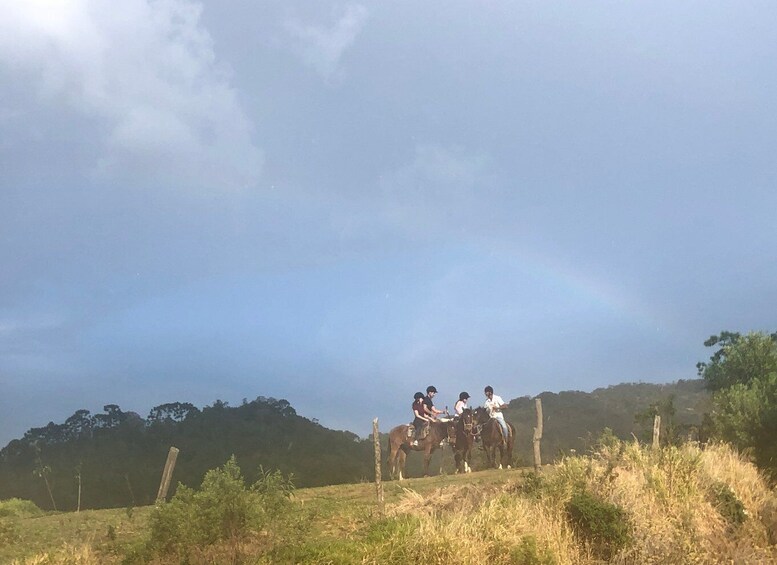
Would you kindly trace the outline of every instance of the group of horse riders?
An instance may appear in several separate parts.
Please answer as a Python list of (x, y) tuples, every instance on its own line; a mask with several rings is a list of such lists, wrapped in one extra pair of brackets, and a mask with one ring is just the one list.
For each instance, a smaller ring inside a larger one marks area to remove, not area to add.
[[(436, 386), (431, 385), (426, 388), (426, 396), (421, 392), (415, 392), (412, 408), (414, 419), (408, 430), (408, 437), (413, 437), (412, 446), (418, 446), (418, 441), (425, 437), (431, 422), (436, 421), (451, 421), (451, 416), (447, 411), (447, 406), (445, 411), (437, 409), (434, 405), (433, 399), (437, 392)], [(498, 423), (502, 431), (503, 436), (506, 440), (509, 435), (509, 429), (503, 414), (503, 409), (508, 406), (501, 397), (495, 394), (493, 389), (490, 385), (485, 387), (484, 391), (486, 399), (484, 403), (484, 407), (488, 415)], [(457, 401), (454, 406), (453, 420), (457, 419), (469, 408), (468, 403), (470, 396), (468, 392), (461, 392)]]

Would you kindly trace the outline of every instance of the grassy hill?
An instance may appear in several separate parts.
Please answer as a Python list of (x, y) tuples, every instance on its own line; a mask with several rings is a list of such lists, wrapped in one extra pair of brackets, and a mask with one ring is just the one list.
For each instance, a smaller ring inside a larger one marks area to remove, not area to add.
[[(587, 456), (568, 457), (538, 474), (525, 470), (494, 470), (385, 483), (385, 512), (379, 512), (374, 484), (366, 483), (299, 489), (261, 527), (244, 529), (239, 536), (217, 538), (170, 552), (148, 552), (149, 540), (167, 535), (160, 530), (159, 511), (152, 507), (38, 515), (16, 515), (0, 518), (0, 562), (18, 565), (41, 565), (135, 563), (232, 563), (257, 564), (281, 563), (406, 564), (423, 555), (426, 564), (462, 563), (544, 565), (615, 563), (723, 563), (757, 564), (777, 562), (777, 497), (755, 468), (725, 445), (709, 445), (705, 450), (692, 443), (655, 450), (611, 438)], [(230, 500), (223, 480), (207, 495), (213, 510)], [(185, 528), (196, 528), (198, 523), (184, 513), (177, 516)], [(183, 508), (180, 500), (166, 505), (168, 517)], [(234, 524), (235, 513), (222, 514)]]

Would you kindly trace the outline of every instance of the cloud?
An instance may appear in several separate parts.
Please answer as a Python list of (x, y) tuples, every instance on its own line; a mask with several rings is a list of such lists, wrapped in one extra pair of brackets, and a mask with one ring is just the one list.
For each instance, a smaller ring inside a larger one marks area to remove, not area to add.
[(446, 233), (485, 222), (490, 214), (486, 194), (493, 189), (493, 173), (490, 169), (490, 160), (487, 155), (480, 153), (467, 153), (462, 148), (433, 144), (420, 144), (415, 147), (414, 157), (411, 162), (380, 178), (380, 188), (383, 215), (390, 224), (410, 234)]
[(368, 10), (363, 5), (353, 4), (347, 7), (344, 13), (331, 28), (308, 24), (303, 24), (295, 20), (288, 20), (284, 26), (286, 31), (296, 42), (295, 48), (305, 63), (311, 67), (325, 79), (329, 80), (336, 76), (340, 68), (340, 62), (344, 53), (353, 43), (366, 22), (368, 15)]
[(104, 180), (127, 179), (215, 187), (244, 187), (255, 183), (262, 169), (262, 152), (252, 143), (252, 124), (241, 108), (225, 67), (217, 62), (211, 37), (200, 23), (201, 4), (187, 0), (117, 0), (109, 3), (92, 0), (53, 1), (29, 0), (23, 2), (1, 1), (4, 16), (0, 21), (0, 72), (8, 73), (16, 90), (23, 83), (26, 95), (16, 96), (13, 101), (22, 108), (2, 108), (2, 115), (17, 117), (21, 111), (27, 124), (41, 116), (40, 107), (77, 116), (77, 127), (67, 132), (57, 132), (56, 138), (74, 144), (95, 143), (96, 153), (84, 172)]

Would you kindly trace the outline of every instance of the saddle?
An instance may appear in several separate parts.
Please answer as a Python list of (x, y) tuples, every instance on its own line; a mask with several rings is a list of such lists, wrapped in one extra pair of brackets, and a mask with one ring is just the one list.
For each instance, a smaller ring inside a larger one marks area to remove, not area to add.
[(422, 426), (421, 430), (417, 430), (413, 423), (408, 424), (407, 438), (412, 438), (414, 437), (418, 440), (423, 440), (428, 436), (430, 429), (429, 425)]

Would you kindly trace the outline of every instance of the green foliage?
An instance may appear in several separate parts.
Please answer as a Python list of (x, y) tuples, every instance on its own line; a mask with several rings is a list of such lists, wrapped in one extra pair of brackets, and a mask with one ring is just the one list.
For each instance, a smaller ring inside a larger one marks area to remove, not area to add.
[(599, 558), (609, 560), (628, 544), (630, 539), (629, 530), (629, 525), (625, 511), (618, 506), (598, 498), (587, 491), (583, 490), (575, 493), (567, 504), (566, 509), (568, 519), (578, 537), (588, 543), (593, 553)]
[(44, 512), (31, 501), (17, 498), (13, 498), (0, 501), (0, 517), (27, 517), (40, 515)]
[(557, 565), (557, 560), (549, 548), (539, 548), (535, 537), (531, 535), (523, 537), (519, 545), (511, 549), (510, 554), (510, 562), (516, 565)]
[(709, 389), (713, 391), (725, 389), (737, 384), (748, 385), (751, 381), (777, 371), (777, 332), (770, 334), (766, 334), (762, 332), (751, 332), (744, 336), (738, 333), (723, 331), (719, 336), (713, 335), (705, 342), (705, 346), (711, 347), (718, 346), (719, 348), (710, 358), (709, 362), (696, 364), (699, 374), (705, 381)]
[(723, 345), (711, 358), (709, 363), (699, 365), (702, 376), (714, 392), (711, 418), (713, 432), (718, 438), (733, 443), (738, 449), (752, 452), (758, 465), (773, 474), (777, 474), (777, 443), (773, 440), (777, 432), (777, 333), (768, 335), (757, 331), (743, 336), (729, 332), (723, 332), (725, 339), (713, 336), (706, 344)]
[(713, 504), (720, 514), (725, 518), (727, 522), (733, 526), (738, 526), (744, 523), (747, 518), (747, 514), (744, 505), (728, 485), (722, 482), (716, 482), (711, 486), (711, 491), (713, 499)]
[(249, 538), (252, 533), (270, 527), (273, 518), (280, 514), (293, 489), (290, 479), (284, 477), (278, 472), (261, 472), (260, 478), (251, 488), (247, 488), (240, 469), (233, 455), (222, 468), (207, 471), (199, 491), (181, 485), (171, 501), (158, 507), (151, 518), (151, 537), (149, 545), (154, 553), (173, 554), (185, 559), (189, 553), (220, 542), (238, 543)]

